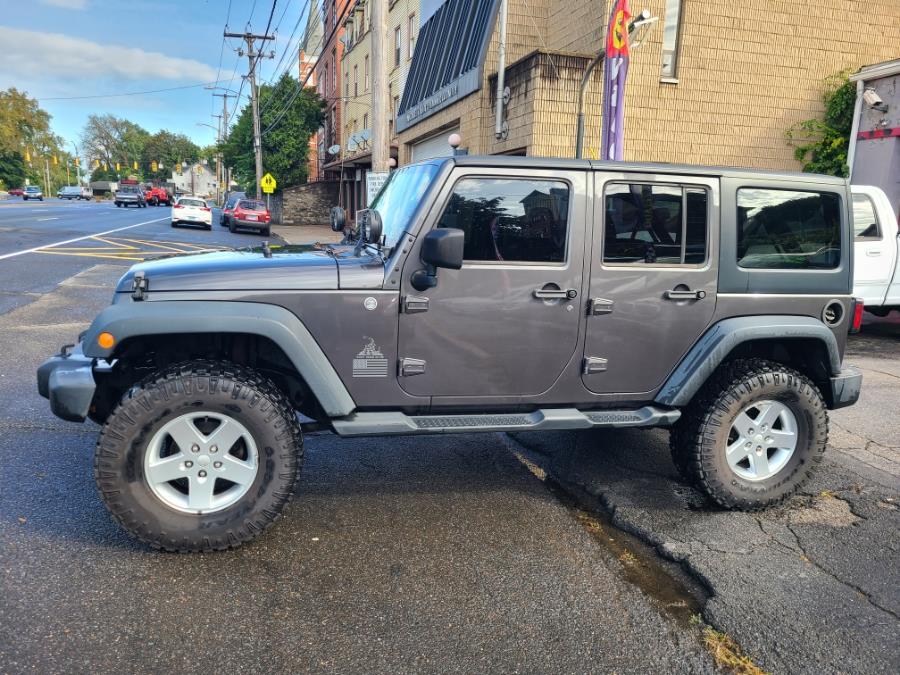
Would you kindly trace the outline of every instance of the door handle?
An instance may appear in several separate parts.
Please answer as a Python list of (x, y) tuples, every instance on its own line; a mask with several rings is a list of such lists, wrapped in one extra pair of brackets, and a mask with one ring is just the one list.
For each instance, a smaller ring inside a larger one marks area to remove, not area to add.
[(534, 297), (540, 299), (575, 299), (578, 294), (576, 289), (545, 289), (536, 289), (532, 292)]
[(881, 255), (881, 251), (876, 249), (877, 250), (873, 250), (871, 249), (866, 251), (866, 255), (870, 257), (877, 257)]
[(706, 297), (706, 292), (702, 290), (693, 291), (689, 290), (670, 290), (665, 293), (666, 299), (673, 300), (700, 300)]

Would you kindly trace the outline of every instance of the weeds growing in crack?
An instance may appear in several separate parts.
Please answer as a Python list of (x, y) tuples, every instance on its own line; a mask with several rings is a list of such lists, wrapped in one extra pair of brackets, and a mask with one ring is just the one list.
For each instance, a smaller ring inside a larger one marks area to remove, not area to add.
[(704, 644), (712, 655), (717, 665), (737, 675), (765, 675), (766, 671), (762, 670), (747, 656), (743, 652), (733, 639), (726, 634), (706, 625), (702, 631)]

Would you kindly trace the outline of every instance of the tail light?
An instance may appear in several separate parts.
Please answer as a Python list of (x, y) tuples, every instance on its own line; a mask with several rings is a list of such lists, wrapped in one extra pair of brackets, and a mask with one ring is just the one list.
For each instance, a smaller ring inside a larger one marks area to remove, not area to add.
[(852, 312), (852, 321), (850, 329), (850, 333), (860, 333), (863, 318), (864, 306), (864, 300), (861, 298), (854, 298)]
[(269, 221), (270, 219), (270, 215), (267, 211), (264, 215), (263, 213), (263, 220), (265, 221)]
[(211, 209), (210, 207), (201, 207), (201, 210), (208, 212), (212, 210)]
[(180, 204), (176, 204), (172, 207), (176, 209), (185, 208)]

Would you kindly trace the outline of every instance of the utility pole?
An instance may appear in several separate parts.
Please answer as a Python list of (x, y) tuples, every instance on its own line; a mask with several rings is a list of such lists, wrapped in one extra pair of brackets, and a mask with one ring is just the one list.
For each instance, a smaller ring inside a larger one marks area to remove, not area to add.
[(387, 13), (386, 0), (371, 0), (372, 58), (373, 67), (372, 82), (372, 173), (388, 173), (390, 154), (388, 85), (387, 80)]
[(50, 174), (49, 163), (49, 159), (45, 157), (45, 182), (46, 190), (45, 194), (49, 197), (51, 193)]
[[(213, 93), (214, 97), (218, 96), (223, 98), (223, 111), (221, 117), (221, 127), (220, 136), (222, 141), (227, 141), (228, 137), (228, 111), (227, 100), (234, 96), (226, 92), (222, 94)], [(228, 169), (223, 162), (222, 171), (222, 180), (224, 184), (224, 194), (227, 194), (230, 186), (230, 178)]]
[(274, 51), (266, 55), (260, 51), (254, 53), (254, 41), (264, 42), (268, 40), (274, 40), (274, 35), (263, 35), (248, 33), (237, 33), (225, 32), (223, 37), (239, 38), (245, 40), (247, 45), (246, 54), (242, 49), (238, 50), (239, 56), (247, 55), (249, 62), (249, 71), (247, 76), (250, 84), (253, 124), (256, 178), (256, 198), (261, 200), (262, 158), (261, 139), (259, 113), (258, 96), (256, 81), (256, 66), (260, 57), (274, 58)]

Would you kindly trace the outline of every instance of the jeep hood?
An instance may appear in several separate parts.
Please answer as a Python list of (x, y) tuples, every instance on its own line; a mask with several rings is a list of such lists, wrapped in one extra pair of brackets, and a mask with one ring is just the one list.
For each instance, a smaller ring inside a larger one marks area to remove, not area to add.
[(119, 280), (116, 293), (130, 293), (133, 289), (135, 274), (143, 273), (147, 289), (150, 299), (155, 293), (172, 292), (300, 290), (331, 290), (343, 288), (380, 288), (384, 279), (383, 264), (380, 258), (368, 255), (354, 256), (352, 247), (336, 247), (330, 250), (313, 244), (272, 247), (270, 257), (266, 257), (260, 249), (251, 249), (182, 255), (148, 261), (134, 266)]

